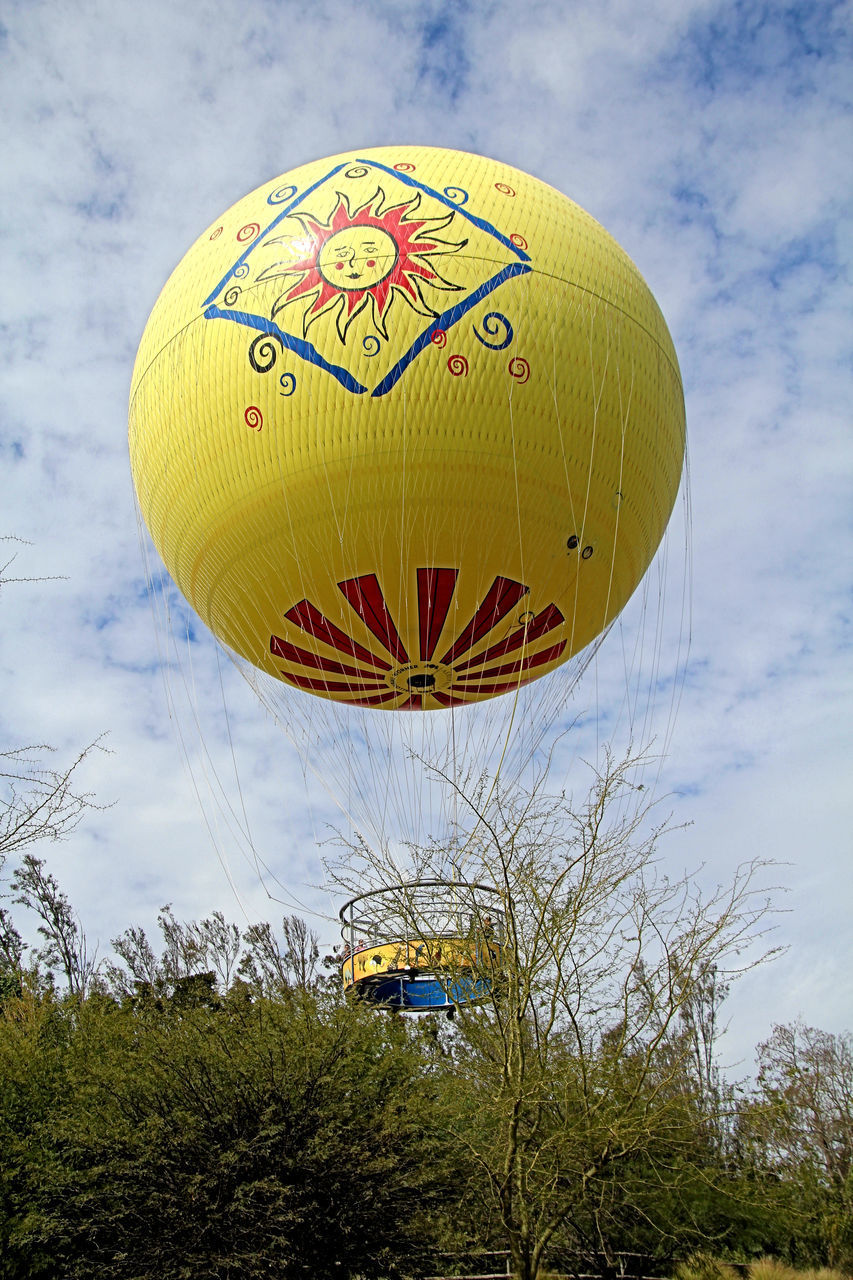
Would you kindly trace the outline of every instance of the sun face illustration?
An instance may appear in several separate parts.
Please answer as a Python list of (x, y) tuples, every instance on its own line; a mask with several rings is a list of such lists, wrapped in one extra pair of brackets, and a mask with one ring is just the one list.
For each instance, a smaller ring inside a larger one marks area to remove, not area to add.
[(408, 202), (386, 208), (384, 193), (380, 187), (366, 203), (353, 212), (345, 195), (337, 192), (337, 204), (326, 223), (308, 213), (294, 214), (306, 233), (297, 240), (283, 237), (268, 242), (295, 248), (302, 255), (295, 261), (275, 263), (259, 274), (258, 280), (281, 278), (292, 281), (274, 303), (271, 318), (300, 300), (311, 300), (302, 317), (303, 336), (321, 315), (336, 310), (336, 329), (343, 343), (352, 320), (369, 306), (373, 327), (387, 339), (386, 316), (395, 297), (400, 297), (416, 312), (429, 317), (439, 314), (430, 301), (430, 290), (456, 291), (461, 288), (439, 273), (434, 258), (459, 251), (468, 241), (449, 242), (438, 237), (454, 218), (454, 212), (438, 218), (419, 218), (420, 193)]
[(332, 289), (364, 292), (369, 289), (374, 289), (389, 278), (399, 258), (396, 243), (390, 233), (382, 229), (370, 227), (364, 228), (354, 226), (332, 234), (322, 245), (317, 255), (316, 264), (320, 276)]

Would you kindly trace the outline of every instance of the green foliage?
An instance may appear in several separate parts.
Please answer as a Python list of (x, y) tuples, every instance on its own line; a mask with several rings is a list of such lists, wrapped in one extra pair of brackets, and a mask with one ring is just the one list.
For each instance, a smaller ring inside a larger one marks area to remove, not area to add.
[[(87, 959), (85, 936), (56, 880), (29, 851), (20, 856), (14, 883), (18, 901), (38, 913), (45, 943), (30, 960), (8, 910), (0, 913), (0, 1280), (89, 1280), (327, 1277), (379, 1280), (437, 1272), (439, 1251), (511, 1250), (518, 1273), (532, 1278), (548, 1267), (613, 1277), (629, 1254), (646, 1274), (677, 1274), (678, 1280), (734, 1280), (723, 1260), (754, 1265), (750, 1280), (794, 1280), (763, 1254), (802, 1266), (853, 1269), (853, 1043), (800, 1025), (779, 1028), (759, 1050), (760, 1077), (748, 1094), (721, 1083), (712, 1054), (718, 1008), (727, 991), (718, 943), (728, 930), (736, 944), (755, 919), (748, 882), (726, 900), (690, 905), (679, 888), (630, 879), (624, 856), (626, 831), (601, 832), (602, 796), (581, 829), (580, 854), (564, 853), (545, 815), (528, 840), (521, 827), (504, 841), (507, 916), (514, 931), (491, 1002), (458, 1008), (455, 1020), (394, 1017), (343, 999), (337, 978), (321, 976), (317, 938), (296, 916), (283, 920), (280, 940), (266, 923), (239, 930), (219, 913), (186, 925), (163, 907), (157, 947), (136, 927), (114, 940), (114, 959), (96, 969)], [(541, 841), (549, 847), (555, 875), (536, 876)], [(658, 952), (641, 944), (644, 931), (658, 938)]]
[[(664, 834), (634, 783), (641, 759), (606, 760), (583, 801), (490, 787), (480, 796), (459, 795), (474, 813), (476, 834), (465, 847), (466, 879), (492, 886), (501, 923), (500, 981), (489, 984), (486, 999), (456, 1008), (454, 1056), (459, 1068), (447, 1101), (448, 1131), (470, 1162), (470, 1201), (498, 1222), (520, 1280), (535, 1280), (558, 1252), (581, 1257), (589, 1268), (617, 1269), (617, 1252), (638, 1248), (660, 1260), (708, 1239), (706, 1223), (723, 1194), (718, 1166), (725, 1132), (721, 1090), (712, 1057), (717, 1007), (740, 965), (743, 948), (761, 938), (767, 908), (757, 863), (740, 868), (731, 884), (704, 898), (690, 881), (661, 877), (655, 862), (656, 842)], [(340, 878), (382, 881), (388, 872), (381, 855), (360, 847)], [(425, 882), (442, 882), (445, 850), (426, 848), (414, 855)], [(413, 893), (401, 908), (418, 936), (417, 900)]]
[(757, 1089), (740, 1116), (740, 1137), (749, 1159), (762, 1170), (778, 1216), (786, 1225), (784, 1248), (775, 1250), (796, 1264), (819, 1267), (827, 1263), (853, 1273), (853, 1038), (848, 1034), (836, 1036), (799, 1023), (776, 1027), (771, 1037), (758, 1048), (759, 1071)]
[(55, 1276), (52, 1250), (29, 1236), (38, 1219), (31, 1194), (49, 1179), (48, 1154), (34, 1138), (55, 1111), (57, 1102), (66, 1090), (66, 1064), (69, 1024), (52, 990), (38, 990), (25, 973), (20, 995), (6, 999), (0, 1011), (0, 1150), (4, 1154), (0, 1164), (0, 1276), (4, 1278)]
[(392, 1276), (419, 1252), (419, 1226), (430, 1216), (438, 1217), (449, 1171), (424, 1120), (432, 1089), (406, 1027), (317, 992), (294, 990), (272, 1001), (237, 987), (220, 1000), (205, 980), (187, 984), (167, 1000), (114, 1000), (96, 994), (74, 1009), (48, 999), (24, 999), (5, 1014), (0, 1055), (3, 1084), (0, 1138), (8, 1155), (2, 1186), (4, 1260), (0, 1276), (92, 1277), (116, 1278), (239, 1277)]

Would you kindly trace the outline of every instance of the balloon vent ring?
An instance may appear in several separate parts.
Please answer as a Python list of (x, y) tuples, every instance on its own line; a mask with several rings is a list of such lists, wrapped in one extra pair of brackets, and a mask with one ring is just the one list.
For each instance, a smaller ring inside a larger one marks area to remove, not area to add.
[(422, 662), (404, 665), (390, 672), (387, 677), (389, 683), (394, 690), (403, 693), (422, 694), (426, 693), (443, 692), (450, 688), (454, 679), (454, 674), (451, 668), (437, 663)]

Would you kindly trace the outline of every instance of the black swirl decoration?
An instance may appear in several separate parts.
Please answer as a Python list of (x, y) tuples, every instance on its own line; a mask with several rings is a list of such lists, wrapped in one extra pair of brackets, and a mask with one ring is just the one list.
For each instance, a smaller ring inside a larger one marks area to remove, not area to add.
[(234, 306), (239, 298), (241, 291), (239, 287), (232, 285), (225, 293), (223, 296), (223, 300), (227, 306)]
[(285, 202), (294, 196), (297, 191), (297, 186), (289, 184), (276, 189), (267, 196), (267, 202), (271, 205)]
[(362, 345), (365, 355), (371, 357), (376, 356), (381, 348), (381, 343), (379, 339), (376, 335), (367, 335), (363, 340)]
[(368, 169), (363, 166), (355, 166), (345, 171), (345, 177), (352, 179), (356, 179), (361, 178), (367, 175)]
[(513, 340), (514, 332), (511, 324), (507, 317), (497, 312), (488, 312), (483, 319), (482, 326), (486, 336), (479, 332), (476, 325), (472, 326), (474, 334), (480, 343), (490, 349), (497, 351), (504, 350)]
[(459, 187), (450, 186), (443, 189), (443, 194), (454, 203), (461, 206), (467, 203), (470, 194), (464, 189)]
[(243, 279), (249, 275), (250, 268), (247, 262), (242, 263), (235, 269), (233, 274), (235, 278)]
[(279, 347), (271, 337), (265, 334), (260, 334), (251, 343), (249, 349), (249, 360), (252, 367), (256, 372), (263, 373), (269, 372), (275, 364), (279, 353)]
[(297, 384), (297, 380), (294, 374), (288, 371), (282, 374), (279, 379), (279, 383), (280, 389), (279, 394), (285, 396), (290, 396), (295, 392)]

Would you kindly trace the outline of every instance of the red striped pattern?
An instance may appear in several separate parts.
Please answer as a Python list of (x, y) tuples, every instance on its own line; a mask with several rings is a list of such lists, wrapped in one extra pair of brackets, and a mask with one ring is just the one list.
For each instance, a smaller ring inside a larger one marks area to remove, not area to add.
[(323, 641), (332, 647), (368, 663), (383, 670), (390, 670), (390, 664), (355, 642), (344, 632), (328, 620), (305, 598), (283, 616), (305, 632)]
[[(538, 669), (559, 660), (567, 647), (564, 639), (530, 653), (529, 648), (561, 626), (565, 620), (559, 609), (552, 603), (535, 615), (528, 613), (517, 629), (473, 656), (470, 651), (486, 638), (530, 592), (526, 585), (498, 575), (468, 623), (436, 663), (434, 656), (449, 616), (458, 576), (456, 568), (426, 567), (417, 570), (418, 650), (421, 664), (435, 663), (437, 687), (427, 690), (405, 688), (409, 672), (395, 672), (396, 685), (389, 677), (396, 667), (414, 667), (413, 675), (424, 674), (412, 663), (387, 606), (376, 574), (363, 575), (340, 582), (338, 587), (357, 616), (382, 647), (384, 654), (374, 653), (329, 620), (305, 598), (285, 613), (286, 621), (329, 648), (354, 660), (354, 664), (340, 661), (339, 657), (307, 649), (274, 634), (270, 639), (270, 653), (288, 664), (280, 675), (299, 688), (336, 697), (354, 706), (419, 710), (427, 706), (451, 707), (518, 688), (536, 675)], [(293, 665), (308, 670), (301, 672), (292, 670)]]
[(478, 608), (468, 625), (451, 647), (440, 660), (442, 664), (451, 665), (456, 658), (466, 652), (491, 631), (529, 591), (529, 588), (517, 582), (499, 576), (495, 580), (485, 599)]
[(473, 665), (478, 665), (509, 653), (525, 644), (529, 644), (562, 624), (564, 620), (562, 612), (552, 604), (543, 610), (525, 627), (520, 627), (512, 636), (492, 646), (483, 653), (458, 664), (453, 668), (460, 673)]
[(362, 619), (368, 628), (399, 664), (409, 663), (409, 658), (387, 609), (379, 583), (374, 573), (347, 580), (337, 585), (355, 611)]
[(422, 661), (431, 661), (450, 607), (458, 573), (456, 569), (436, 568), (422, 568), (417, 571), (419, 618), (420, 634), (420, 657)]

